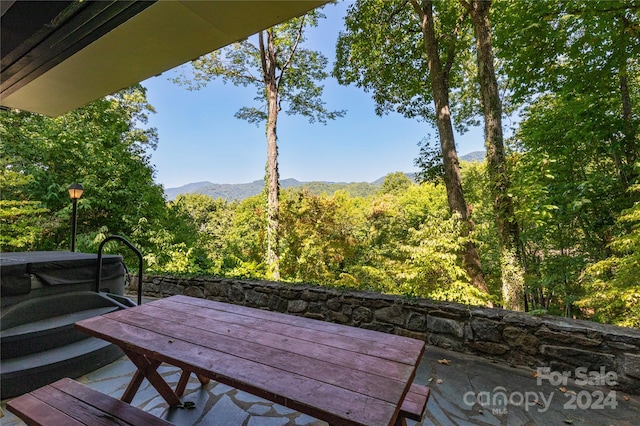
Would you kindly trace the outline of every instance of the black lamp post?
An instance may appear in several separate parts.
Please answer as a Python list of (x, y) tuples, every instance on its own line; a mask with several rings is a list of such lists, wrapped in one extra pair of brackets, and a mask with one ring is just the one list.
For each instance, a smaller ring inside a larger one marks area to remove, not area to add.
[(72, 213), (72, 227), (71, 252), (75, 252), (76, 235), (77, 221), (77, 200), (82, 196), (83, 192), (83, 186), (77, 183), (73, 183), (68, 189), (69, 195), (72, 201), (73, 206)]

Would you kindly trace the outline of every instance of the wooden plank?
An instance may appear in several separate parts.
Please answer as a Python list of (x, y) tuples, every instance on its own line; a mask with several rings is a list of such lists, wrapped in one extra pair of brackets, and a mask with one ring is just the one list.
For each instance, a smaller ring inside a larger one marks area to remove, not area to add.
[[(420, 347), (425, 343), (417, 340), (362, 329), (284, 314), (237, 306), (229, 305), (231, 310), (214, 309), (205, 307), (210, 301), (196, 299), (195, 305), (177, 302), (170, 298), (157, 301), (152, 304), (166, 310), (187, 312), (201, 317), (214, 319), (235, 324), (242, 324), (253, 328), (262, 329), (267, 327), (275, 333), (281, 333), (290, 337), (295, 337), (305, 340), (316, 341), (320, 340), (327, 345), (336, 346), (334, 342), (337, 336), (346, 338), (338, 341), (353, 342), (353, 344), (344, 348), (362, 353), (370, 350), (379, 357), (383, 355), (392, 360), (411, 363), (411, 359), (405, 360), (408, 351), (398, 350), (397, 344), (403, 345), (407, 341), (410, 345), (401, 347), (412, 349), (412, 344), (417, 342), (416, 347)], [(296, 335), (286, 334), (295, 329)], [(217, 302), (216, 306), (224, 305)], [(199, 309), (194, 310), (194, 305)]]
[[(75, 324), (77, 328), (90, 334), (152, 358), (218, 381), (326, 421), (332, 424), (384, 425), (396, 417), (399, 406), (319, 381), (252, 361), (232, 356), (212, 349), (175, 339), (134, 326), (109, 319), (108, 315), (81, 321)], [(137, 308), (132, 308), (126, 311), (132, 311)]]
[[(179, 336), (181, 340), (238, 357), (267, 365), (291, 373), (295, 373), (309, 378), (342, 387), (351, 391), (360, 393), (395, 404), (399, 403), (403, 395), (405, 386), (413, 371), (412, 367), (404, 365), (403, 380), (391, 379), (387, 376), (377, 375), (367, 371), (358, 371), (343, 365), (348, 359), (339, 354), (323, 349), (330, 361), (320, 359), (291, 352), (289, 349), (277, 349), (248, 340), (239, 341), (233, 333), (226, 335), (213, 333), (200, 328), (196, 321), (201, 322), (199, 318), (187, 319), (180, 323), (170, 321), (166, 319), (148, 316), (141, 313), (141, 310), (127, 310), (117, 317), (124, 322), (168, 337)], [(291, 345), (304, 352), (305, 348), (311, 348), (308, 352), (314, 353), (313, 347), (319, 346), (311, 342), (291, 342)], [(353, 353), (346, 355), (353, 358)], [(376, 360), (372, 358), (372, 366)]]
[[(113, 416), (126, 422), (132, 425), (159, 425), (170, 425), (170, 423), (135, 407), (111, 397), (68, 378), (64, 378), (50, 385), (51, 386), (75, 398), (80, 399), (88, 405), (94, 407), (104, 413)], [(90, 420), (89, 425), (96, 424), (94, 419)]]
[[(417, 365), (424, 351), (425, 342), (413, 339), (336, 324), (278, 313), (239, 306), (223, 304), (202, 299), (173, 296), (173, 297), (152, 302), (151, 304), (166, 309), (191, 312), (195, 315), (219, 321), (242, 325), (261, 331), (270, 331), (298, 339), (321, 343), (326, 345), (403, 363), (410, 365)], [(214, 309), (208, 306), (210, 302), (215, 304), (211, 306), (223, 306), (226, 310)], [(186, 308), (173, 304), (188, 300)], [(345, 339), (337, 339), (338, 336), (348, 337)], [(193, 306), (204, 309), (194, 310)]]
[(44, 402), (48, 405), (57, 409), (65, 413), (82, 424), (96, 426), (113, 426), (114, 422), (109, 414), (102, 411), (52, 386), (37, 389), (31, 392), (32, 395)]
[(7, 406), (9, 410), (15, 413), (29, 425), (49, 425), (54, 424), (58, 426), (69, 425), (111, 426), (118, 424), (163, 426), (171, 424), (159, 418), (67, 378), (63, 378), (58, 381), (35, 390), (8, 402)]
[(400, 416), (419, 422), (422, 420), (430, 394), (430, 390), (427, 386), (416, 384), (412, 384), (402, 403), (400, 412)]
[(59, 426), (83, 426), (83, 424), (57, 409), (45, 403), (44, 402), (28, 393), (7, 402), (7, 409), (15, 414), (29, 426), (37, 426), (44, 425), (46, 420), (49, 424), (53, 424)]
[(425, 343), (421, 340), (355, 327), (292, 315), (260, 309), (252, 308), (239, 305), (180, 295), (176, 295), (168, 298), (157, 300), (152, 303), (163, 304), (167, 302), (177, 302), (209, 309), (245, 315), (255, 318), (284, 323), (310, 329), (314, 331), (318, 330), (325, 331), (334, 335), (341, 335), (381, 344), (385, 347), (398, 345), (397, 346), (414, 349), (418, 349)]
[[(142, 313), (164, 321), (170, 321), (187, 326), (226, 336), (232, 335), (236, 340), (257, 343), (272, 348), (284, 350), (295, 354), (307, 356), (323, 361), (335, 363), (354, 370), (361, 371), (386, 377), (392, 377), (405, 383), (410, 382), (415, 369), (413, 365), (409, 365), (359, 352), (355, 353), (335, 346), (338, 339), (348, 339), (342, 336), (334, 336), (330, 346), (318, 341), (310, 341), (262, 330), (258, 330), (252, 327), (225, 322), (216, 319), (194, 315), (181, 311), (171, 310), (170, 314), (165, 308), (146, 304), (137, 309), (136, 313)], [(123, 315), (115, 315), (110, 317), (120, 319)], [(127, 322), (131, 323), (131, 318)]]

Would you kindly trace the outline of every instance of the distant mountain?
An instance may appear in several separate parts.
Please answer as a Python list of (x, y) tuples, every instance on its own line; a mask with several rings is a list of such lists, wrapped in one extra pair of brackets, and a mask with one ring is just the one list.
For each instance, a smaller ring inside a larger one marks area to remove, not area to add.
[(168, 199), (171, 200), (175, 199), (177, 195), (184, 193), (199, 193), (200, 188), (213, 184), (210, 182), (204, 181), (202, 182), (190, 183), (180, 187), (170, 188), (165, 188), (164, 192)]
[[(165, 194), (168, 200), (174, 200), (179, 194), (194, 193), (207, 195), (213, 198), (223, 198), (229, 201), (236, 200), (241, 200), (259, 194), (264, 188), (264, 180), (257, 180), (250, 183), (238, 184), (217, 184), (209, 182), (202, 182), (192, 183), (176, 188), (165, 188)], [(301, 182), (292, 178), (280, 180), (280, 187), (284, 189), (296, 187), (305, 188), (309, 191), (316, 194), (327, 193), (331, 194), (338, 190), (345, 190), (352, 196), (365, 196), (370, 195), (376, 192), (382, 184), (384, 177), (383, 177), (371, 183), (363, 182), (354, 182), (350, 183), (340, 182)], [(412, 179), (414, 174), (408, 174)]]
[[(168, 200), (173, 200), (180, 194), (192, 193), (208, 195), (213, 198), (223, 198), (229, 201), (245, 199), (259, 194), (264, 188), (264, 180), (256, 180), (250, 183), (236, 184), (217, 184), (206, 181), (202, 182), (190, 183), (180, 187), (170, 188), (165, 188), (165, 194)], [(381, 187), (386, 175), (372, 182), (353, 182), (349, 183), (341, 182), (302, 182), (292, 178), (280, 180), (280, 187), (284, 189), (296, 187), (305, 188), (311, 193), (320, 194), (325, 193), (332, 194), (339, 189), (348, 192), (353, 198), (358, 196), (365, 197), (373, 194)], [(462, 161), (484, 161), (485, 151), (476, 151), (460, 157)], [(414, 181), (417, 173), (406, 173), (407, 177)]]
[(486, 154), (486, 151), (476, 151), (469, 153), (462, 156), (460, 158), (461, 161), (474, 162), (483, 162), (485, 158)]
[[(191, 183), (177, 188), (169, 188), (165, 189), (165, 194), (169, 200), (174, 200), (178, 194), (193, 193), (208, 195), (214, 198), (223, 198), (230, 201), (235, 200), (241, 200), (259, 194), (264, 186), (264, 180), (257, 180), (250, 183), (236, 184), (219, 184), (208, 182)], [(301, 183), (294, 179), (285, 179), (280, 181), (281, 188), (285, 188), (295, 186), (299, 186)]]
[[(370, 183), (373, 185), (380, 186), (382, 186), (383, 183), (386, 177), (387, 176), (384, 176)], [(416, 173), (405, 173), (406, 176), (414, 182), (416, 182)]]

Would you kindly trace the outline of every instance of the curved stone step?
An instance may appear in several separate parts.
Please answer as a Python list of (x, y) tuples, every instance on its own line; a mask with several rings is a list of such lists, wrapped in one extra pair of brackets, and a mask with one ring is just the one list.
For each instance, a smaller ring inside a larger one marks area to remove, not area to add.
[(65, 377), (75, 378), (95, 370), (114, 361), (123, 356), (122, 351), (117, 347), (103, 340), (91, 337), (87, 338), (56, 348), (20, 357), (1, 360), (0, 365), (0, 376), (1, 394), (3, 399), (20, 395)]
[(0, 338), (1, 358), (4, 359), (19, 357), (65, 345), (86, 338), (86, 334), (74, 330), (74, 323), (80, 320), (108, 313), (119, 309), (119, 306), (108, 306), (79, 311), (31, 322), (0, 331)]

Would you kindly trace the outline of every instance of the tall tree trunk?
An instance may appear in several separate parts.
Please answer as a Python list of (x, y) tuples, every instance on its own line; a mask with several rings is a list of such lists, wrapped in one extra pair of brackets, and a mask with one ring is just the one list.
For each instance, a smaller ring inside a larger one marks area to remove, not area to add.
[(271, 32), (267, 30), (267, 43), (265, 47), (262, 31), (259, 35), (263, 73), (267, 92), (268, 104), (268, 114), (266, 127), (267, 143), (267, 158), (266, 175), (267, 197), (267, 253), (266, 257), (270, 278), (280, 280), (279, 265), (279, 183), (277, 135), (276, 131), (279, 108), (278, 103), (278, 87), (276, 75), (276, 66), (275, 49)]
[(522, 255), (519, 243), (519, 229), (515, 217), (513, 203), (509, 193), (510, 182), (506, 164), (502, 124), (502, 107), (494, 65), (489, 16), (491, 0), (473, 0), (469, 2), (461, 0), (461, 3), (471, 15), (476, 39), (477, 66), (485, 128), (485, 142), (488, 171), (498, 234), (501, 257), (502, 290), (505, 307), (512, 310), (522, 310), (524, 301), (524, 282), (522, 266)]
[(627, 188), (633, 183), (637, 177), (635, 169), (635, 164), (638, 158), (638, 151), (636, 143), (636, 133), (634, 128), (632, 115), (633, 111), (628, 82), (628, 70), (626, 49), (629, 44), (629, 38), (628, 31), (630, 23), (626, 17), (623, 16), (618, 18), (622, 21), (621, 40), (619, 44), (619, 67), (618, 71), (620, 95), (621, 95), (622, 107), (623, 128), (624, 136), (622, 149), (626, 164), (622, 173), (623, 182)]
[[(430, 77), (436, 111), (436, 120), (441, 146), (448, 203), (450, 210), (459, 214), (464, 224), (463, 229), (463, 236), (468, 236), (472, 227), (470, 220), (470, 212), (463, 194), (458, 160), (453, 129), (449, 107), (449, 97), (448, 72), (444, 70), (438, 53), (438, 42), (435, 35), (432, 1), (423, 1), (419, 5), (416, 0), (411, 0), (411, 3), (420, 16), (425, 49), (427, 54)], [(485, 292), (489, 292), (485, 282), (478, 253), (473, 242), (469, 241), (466, 245), (463, 257), (463, 264), (472, 281), (472, 285)]]

